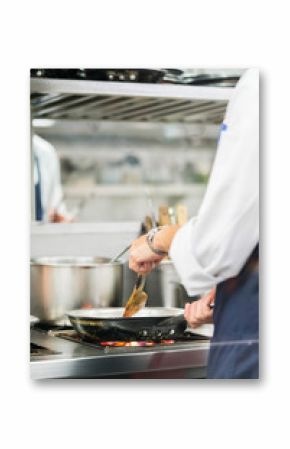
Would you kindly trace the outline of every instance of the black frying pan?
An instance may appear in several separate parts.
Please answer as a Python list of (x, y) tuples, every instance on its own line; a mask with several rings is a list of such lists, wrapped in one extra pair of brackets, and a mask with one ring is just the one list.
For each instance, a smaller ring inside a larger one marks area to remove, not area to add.
[(124, 308), (111, 308), (89, 309), (76, 310), (67, 314), (74, 328), (83, 339), (97, 341), (120, 341), (147, 340), (159, 341), (163, 339), (173, 339), (178, 338), (183, 334), (187, 324), (183, 315), (183, 309), (176, 308), (154, 307), (146, 307), (133, 316), (125, 318), (122, 316)]

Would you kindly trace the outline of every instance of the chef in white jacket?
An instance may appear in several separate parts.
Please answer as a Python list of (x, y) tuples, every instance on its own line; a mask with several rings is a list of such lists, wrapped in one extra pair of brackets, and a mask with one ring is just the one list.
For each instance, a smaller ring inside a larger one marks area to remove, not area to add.
[[(258, 252), (259, 230), (259, 75), (257, 69), (249, 69), (241, 77), (229, 102), (222, 127), (216, 156), (205, 196), (197, 216), (181, 227), (173, 225), (153, 230), (149, 235), (141, 237), (133, 242), (130, 253), (130, 268), (139, 273), (148, 273), (168, 252), (174, 264), (182, 282), (190, 296), (201, 295), (201, 300), (186, 305), (185, 318), (192, 327), (214, 320), (215, 327), (209, 358), (208, 377), (217, 378), (258, 378)], [(240, 341), (246, 344), (231, 343)], [(215, 303), (213, 311), (211, 306)]]
[(72, 221), (68, 214), (63, 199), (63, 192), (61, 182), (59, 160), (54, 147), (47, 141), (41, 137), (35, 134), (32, 139), (34, 166), (35, 203), (35, 217), (37, 221), (52, 222), (61, 222)]

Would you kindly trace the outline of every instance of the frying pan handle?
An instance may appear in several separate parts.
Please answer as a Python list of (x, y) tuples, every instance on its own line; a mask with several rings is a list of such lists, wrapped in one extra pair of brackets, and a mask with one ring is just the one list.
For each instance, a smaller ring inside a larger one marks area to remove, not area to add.
[(179, 329), (177, 330), (181, 330), (183, 328), (184, 328), (183, 331), (185, 330), (187, 326), (187, 322), (185, 319), (183, 314), (179, 314), (169, 318), (167, 318), (160, 323), (160, 326), (171, 328), (169, 327), (175, 328), (175, 327)]

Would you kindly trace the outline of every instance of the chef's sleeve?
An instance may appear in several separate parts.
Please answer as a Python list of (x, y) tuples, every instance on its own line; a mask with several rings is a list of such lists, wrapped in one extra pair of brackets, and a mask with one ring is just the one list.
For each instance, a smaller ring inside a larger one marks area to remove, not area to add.
[(179, 229), (175, 236), (170, 249), (170, 256), (187, 291), (190, 296), (201, 294), (226, 279), (237, 275), (258, 242), (259, 236), (259, 75), (257, 69), (250, 69), (241, 77), (229, 102), (222, 128), (216, 156), (207, 189), (201, 206), (197, 216)]

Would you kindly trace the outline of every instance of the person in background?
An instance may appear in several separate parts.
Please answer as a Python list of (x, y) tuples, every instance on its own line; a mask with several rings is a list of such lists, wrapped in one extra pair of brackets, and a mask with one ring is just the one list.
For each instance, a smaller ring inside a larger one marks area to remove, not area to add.
[(44, 139), (37, 135), (33, 135), (32, 142), (33, 149), (34, 167), (35, 204), (35, 218), (37, 221), (52, 222), (71, 222), (72, 220), (67, 211), (63, 199), (63, 194), (61, 182), (59, 160), (54, 147)]
[(130, 251), (129, 265), (132, 270), (142, 274), (150, 272), (168, 252), (190, 297), (200, 295), (201, 299), (185, 306), (184, 316), (192, 327), (209, 322), (214, 321), (214, 331), (210, 349), (207, 374), (207, 378), (259, 378), (258, 340), (259, 336), (259, 277), (258, 272), (259, 250), (258, 244), (259, 240), (259, 75), (257, 69), (248, 69), (240, 79), (229, 102), (221, 132), (216, 156), (204, 199), (197, 217), (191, 219), (184, 226), (171, 225), (156, 229), (134, 241)]

